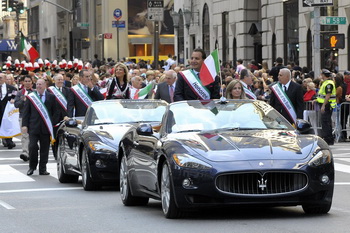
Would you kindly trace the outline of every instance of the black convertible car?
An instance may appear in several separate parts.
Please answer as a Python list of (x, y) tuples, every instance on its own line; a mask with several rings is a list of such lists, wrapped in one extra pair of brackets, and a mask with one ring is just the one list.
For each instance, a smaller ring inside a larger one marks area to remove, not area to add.
[(122, 155), (120, 169), (120, 194), (124, 205), (146, 205), (149, 198), (161, 200), (163, 212), (167, 218), (177, 218), (186, 210), (199, 207), (239, 205), (270, 206), (292, 206), (301, 205), (306, 213), (320, 214), (327, 213), (331, 208), (334, 184), (334, 164), (332, 154), (327, 144), (320, 137), (310, 134), (310, 124), (301, 120), (297, 123), (297, 130), (269, 105), (260, 101), (242, 100), (221, 102), (209, 101), (184, 101), (168, 105), (159, 131), (155, 131), (153, 126), (148, 123), (129, 128), (121, 140), (120, 149)]
[[(57, 134), (58, 145), (58, 151), (57, 168), (58, 178), (61, 183), (73, 182), (77, 182), (80, 174), (82, 177), (82, 183), (85, 190), (93, 190), (105, 185), (119, 185), (119, 170), (118, 151), (119, 141), (122, 137), (133, 125), (137, 125), (143, 122), (147, 122), (154, 125), (159, 125), (168, 103), (158, 100), (109, 100), (94, 102), (89, 108), (84, 118), (70, 120), (61, 124)], [(79, 120), (82, 121), (79, 125)]]

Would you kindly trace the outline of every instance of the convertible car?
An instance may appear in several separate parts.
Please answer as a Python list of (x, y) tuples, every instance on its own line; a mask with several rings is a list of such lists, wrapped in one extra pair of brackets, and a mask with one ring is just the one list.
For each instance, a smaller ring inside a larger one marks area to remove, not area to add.
[(320, 214), (327, 213), (331, 208), (334, 184), (334, 164), (332, 154), (326, 142), (319, 137), (311, 134), (310, 124), (302, 120), (297, 121), (297, 130), (269, 105), (263, 102), (250, 100), (206, 101), (195, 100), (178, 102), (168, 105), (160, 126), (159, 132), (151, 124), (145, 123), (129, 128), (120, 142), (120, 195), (124, 205), (147, 205), (149, 198), (161, 200), (162, 208), (166, 218), (178, 218), (186, 211), (194, 208), (243, 205), (264, 206), (294, 206), (301, 205), (305, 213)]
[(84, 118), (72, 119), (61, 124), (57, 134), (58, 145), (58, 153), (57, 166), (58, 180), (62, 183), (77, 182), (80, 175), (82, 176), (82, 183), (85, 190), (93, 190), (105, 185), (115, 185), (119, 186), (119, 172), (118, 151), (119, 141), (126, 131), (134, 125), (146, 122), (151, 125), (159, 125), (168, 103), (160, 100), (109, 100), (94, 102), (89, 108)]

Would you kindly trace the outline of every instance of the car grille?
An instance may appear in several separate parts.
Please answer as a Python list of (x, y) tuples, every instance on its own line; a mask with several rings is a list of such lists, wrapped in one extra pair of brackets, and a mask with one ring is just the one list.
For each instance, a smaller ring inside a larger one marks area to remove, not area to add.
[(266, 172), (262, 174), (258, 173), (244, 173), (230, 174), (220, 175), (216, 180), (216, 186), (220, 191), (227, 192), (235, 194), (250, 195), (261, 195), (282, 194), (289, 193), (301, 190), (307, 186), (308, 180), (306, 174), (302, 173), (284, 172)]

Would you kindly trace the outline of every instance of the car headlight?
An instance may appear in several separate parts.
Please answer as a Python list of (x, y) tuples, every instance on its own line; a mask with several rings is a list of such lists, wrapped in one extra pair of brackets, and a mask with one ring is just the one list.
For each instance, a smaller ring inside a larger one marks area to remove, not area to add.
[(88, 144), (89, 148), (94, 151), (109, 152), (116, 152), (114, 151), (116, 150), (111, 147), (99, 141), (90, 141)]
[(186, 154), (173, 154), (173, 159), (178, 166), (187, 168), (202, 169), (209, 169), (213, 167), (209, 164), (190, 155)]
[(308, 162), (309, 166), (316, 167), (321, 165), (328, 164), (332, 162), (332, 158), (330, 150), (326, 149), (322, 149), (318, 148), (314, 153), (313, 158)]

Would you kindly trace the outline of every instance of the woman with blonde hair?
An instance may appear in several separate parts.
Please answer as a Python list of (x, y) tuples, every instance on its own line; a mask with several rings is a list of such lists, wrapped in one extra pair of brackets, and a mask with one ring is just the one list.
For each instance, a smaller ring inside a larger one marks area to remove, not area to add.
[(114, 77), (112, 77), (108, 80), (106, 85), (107, 89), (107, 95), (106, 99), (129, 99), (129, 87), (130, 87), (128, 83), (128, 70), (127, 66), (122, 63), (117, 63), (114, 67)]
[(226, 98), (229, 99), (247, 99), (242, 83), (241, 84), (240, 80), (234, 79), (228, 85), (226, 89)]

